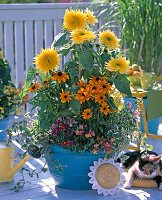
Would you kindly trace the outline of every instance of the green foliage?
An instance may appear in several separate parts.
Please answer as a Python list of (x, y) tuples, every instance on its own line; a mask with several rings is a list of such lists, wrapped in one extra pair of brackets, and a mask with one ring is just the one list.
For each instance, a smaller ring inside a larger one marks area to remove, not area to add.
[(125, 41), (126, 46), (129, 50), (128, 53), (131, 63), (132, 64), (136, 63), (140, 65), (146, 71), (154, 71), (159, 76), (161, 72), (162, 56), (161, 48), (162, 50), (161, 21), (162, 14), (161, 9), (160, 0), (142, 0), (144, 1), (138, 0), (133, 1), (131, 0), (126, 1), (124, 0), (119, 0), (118, 3), (119, 7), (118, 12), (119, 10), (119, 17), (121, 25), (121, 30), (122, 36), (121, 38), (123, 42), (121, 47), (123, 49)]
[[(23, 89), (19, 94), (20, 99), (22, 99), (28, 92), (29, 87), (30, 87), (32, 82), (36, 75), (35, 69), (31, 66), (30, 65), (28, 72), (27, 77), (25, 81), (25, 84)], [(41, 73), (40, 77), (42, 78), (43, 75)]]
[(10, 77), (11, 70), (10, 66), (8, 62), (5, 58), (0, 58), (0, 119), (2, 119), (9, 116), (13, 114), (13, 115), (17, 114), (18, 109), (20, 111), (23, 105), (21, 104), (23, 104), (18, 97), (18, 88), (17, 90), (15, 86), (11, 81), (11, 75)]
[(130, 88), (130, 82), (127, 78), (127, 75), (122, 75), (122, 76), (119, 74), (115, 77), (114, 82), (116, 87), (121, 93), (125, 94), (129, 97), (133, 97), (132, 96)]

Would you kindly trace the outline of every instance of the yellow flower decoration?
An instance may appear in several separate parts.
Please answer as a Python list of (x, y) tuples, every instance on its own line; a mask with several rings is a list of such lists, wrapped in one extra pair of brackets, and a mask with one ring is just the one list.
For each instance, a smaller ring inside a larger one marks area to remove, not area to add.
[(67, 100), (68, 102), (71, 100), (71, 96), (73, 96), (69, 94), (69, 90), (68, 92), (64, 91), (66, 92), (62, 91), (62, 93), (60, 93), (60, 98), (62, 103), (65, 103)]
[(67, 72), (59, 71), (57, 72), (55, 72), (51, 77), (52, 80), (57, 80), (59, 84), (60, 83), (62, 82), (60, 81), (66, 82), (67, 80), (68, 78), (69, 80), (69, 76), (65, 73)]
[(124, 108), (124, 101), (123, 96), (118, 92), (116, 92), (112, 95), (110, 96), (112, 96), (114, 100), (114, 103), (120, 111), (122, 109)]
[(85, 28), (87, 23), (86, 20), (86, 14), (79, 10), (69, 10), (67, 9), (64, 16), (64, 27), (70, 31), (71, 31), (78, 28), (80, 29)]
[(109, 48), (111, 49), (115, 49), (119, 47), (118, 40), (116, 36), (115, 37), (114, 33), (109, 30), (101, 32), (99, 34), (99, 39), (100, 43), (105, 45)]
[(91, 109), (86, 109), (84, 110), (82, 115), (84, 119), (88, 119), (92, 117), (92, 114)]
[(89, 42), (95, 39), (96, 37), (94, 33), (94, 32), (84, 29), (76, 29), (72, 31), (70, 37), (71, 37), (73, 42), (77, 44), (82, 44), (86, 41), (90, 41)]
[(88, 7), (85, 11), (87, 18), (87, 23), (94, 25), (96, 25), (94, 24), (98, 22), (98, 21), (93, 14), (94, 12), (89, 10)]
[(34, 61), (36, 61), (32, 64), (36, 64), (36, 67), (40, 69), (40, 70), (45, 73), (50, 71), (49, 70), (57, 69), (60, 61), (59, 55), (56, 50), (55, 50), (52, 48), (48, 48), (46, 49), (42, 49), (39, 56), (39, 54), (37, 54), (37, 57), (34, 57)]
[(128, 71), (129, 67), (128, 64), (129, 66), (129, 61), (125, 59), (127, 58), (116, 58), (114, 59), (114, 58), (112, 59), (108, 62), (105, 63), (106, 67), (109, 71), (119, 71), (121, 73), (126, 73)]

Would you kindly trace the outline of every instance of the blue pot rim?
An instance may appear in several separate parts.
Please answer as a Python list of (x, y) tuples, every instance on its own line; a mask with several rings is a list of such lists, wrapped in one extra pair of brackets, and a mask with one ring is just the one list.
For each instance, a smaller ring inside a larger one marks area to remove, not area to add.
[(59, 153), (63, 153), (80, 156), (89, 156), (87, 155), (92, 156), (96, 156), (106, 154), (104, 151), (100, 151), (96, 154), (95, 154), (92, 152), (87, 153), (89, 152), (86, 153), (82, 152), (78, 153), (76, 152), (72, 152), (69, 150), (62, 148), (64, 147), (53, 145), (55, 144), (49, 144), (49, 145), (52, 149), (53, 152)]
[(11, 116), (7, 116), (9, 117), (6, 117), (2, 119), (0, 119), (0, 122), (8, 122), (11, 118)]

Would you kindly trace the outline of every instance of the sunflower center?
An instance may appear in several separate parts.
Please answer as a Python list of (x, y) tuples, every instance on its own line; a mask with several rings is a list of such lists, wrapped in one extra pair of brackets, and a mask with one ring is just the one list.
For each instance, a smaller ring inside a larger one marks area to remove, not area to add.
[(106, 39), (109, 41), (111, 41), (111, 38), (107, 37)]
[(103, 110), (106, 110), (106, 107), (104, 107)]
[(95, 86), (91, 89), (96, 90), (96, 87)]
[(85, 96), (83, 92), (82, 95), (83, 96)]
[(35, 86), (32, 86), (32, 89), (35, 89)]
[(120, 66), (119, 62), (118, 64), (117, 62), (117, 66)]
[(44, 83), (47, 83), (47, 81), (44, 81)]
[(103, 98), (101, 95), (100, 99), (102, 100)]
[(80, 34), (81, 36), (85, 35), (85, 33), (81, 32)]
[(106, 85), (103, 85), (103, 88), (106, 88)]
[(62, 76), (62, 72), (58, 72), (58, 76)]
[(96, 81), (99, 81), (101, 79), (98, 77), (96, 77)]
[(65, 95), (64, 98), (67, 98), (67, 95)]
[(89, 113), (87, 113), (87, 116), (91, 114)]

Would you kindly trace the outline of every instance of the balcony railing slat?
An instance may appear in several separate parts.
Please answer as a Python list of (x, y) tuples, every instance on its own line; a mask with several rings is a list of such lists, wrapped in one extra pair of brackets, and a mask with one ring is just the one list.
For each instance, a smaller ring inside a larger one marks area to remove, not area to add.
[(24, 72), (24, 47), (23, 30), (23, 22), (21, 21), (16, 21), (15, 24), (15, 66), (16, 70), (15, 68), (16, 76), (16, 85), (18, 86), (21, 80), (22, 81), (24, 82), (25, 75)]
[(41, 20), (37, 20), (39, 21), (35, 21), (35, 54), (39, 54), (41, 50), (43, 47), (43, 21)]
[(49, 20), (44, 22), (45, 27), (44, 31), (45, 29), (45, 38), (44, 36), (45, 40), (45, 46), (46, 48), (51, 46), (52, 43), (54, 38), (53, 29), (53, 24), (52, 20)]
[(13, 43), (14, 45), (13, 36), (14, 38), (13, 33), (13, 22), (11, 21), (6, 21), (8, 22), (4, 22), (4, 34), (5, 50), (5, 57), (8, 61), (10, 65), (11, 69), (11, 77), (12, 81), (16, 80), (14, 79), (15, 75), (14, 64), (14, 50), (13, 46), (14, 48)]

